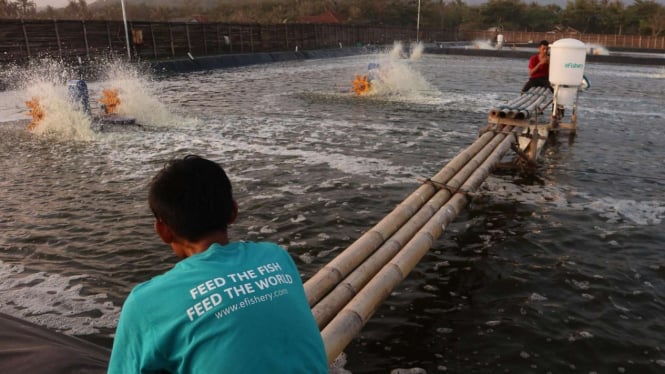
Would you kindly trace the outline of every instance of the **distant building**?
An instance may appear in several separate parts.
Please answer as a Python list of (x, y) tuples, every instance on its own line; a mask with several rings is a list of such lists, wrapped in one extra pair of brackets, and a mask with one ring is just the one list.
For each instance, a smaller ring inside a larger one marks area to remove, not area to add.
[(321, 14), (317, 15), (304, 16), (297, 21), (304, 23), (308, 23), (313, 24), (311, 23), (328, 24), (340, 24), (344, 21), (340, 16), (331, 11), (327, 11)]

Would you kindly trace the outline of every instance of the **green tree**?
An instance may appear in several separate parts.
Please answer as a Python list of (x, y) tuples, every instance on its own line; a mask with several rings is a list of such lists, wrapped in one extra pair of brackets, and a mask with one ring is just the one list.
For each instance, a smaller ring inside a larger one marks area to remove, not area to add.
[(651, 35), (655, 32), (659, 32), (658, 21), (660, 12), (662, 12), (663, 7), (652, 0), (635, 0), (634, 3), (626, 8), (626, 13), (627, 17), (626, 26), (627, 31), (632, 34)]
[(158, 6), (151, 9), (150, 12), (149, 19), (155, 21), (168, 21), (171, 17), (171, 8), (162, 6)]
[(543, 7), (535, 3), (531, 3), (526, 7), (524, 23), (522, 29), (526, 31), (536, 31), (543, 32), (552, 30), (560, 21), (563, 11), (560, 6), (551, 4)]
[(55, 10), (52, 6), (48, 5), (45, 9), (41, 14), (42, 18), (51, 19), (55, 19), (57, 14)]
[(521, 0), (490, 0), (479, 8), (484, 28), (491, 27), (498, 27), (502, 29), (513, 30), (520, 29), (526, 22), (525, 14), (526, 6)]
[[(481, 5), (469, 6), (462, 0), (421, 0), (420, 28), (451, 30), (475, 30), (499, 27), (505, 30), (548, 31), (561, 24), (572, 27), (586, 33), (605, 33), (659, 35), (665, 34), (665, 7), (652, 0), (635, 0), (631, 6), (625, 6), (622, 0), (568, 0), (565, 9), (555, 5), (539, 5), (532, 0), (527, 4), (522, 0), (489, 0)], [(330, 10), (341, 16), (348, 24), (375, 25), (387, 25), (405, 27), (416, 27), (418, 0), (195, 0), (184, 2), (175, 2), (168, 0), (152, 0), (148, 2), (127, 2), (127, 18), (137, 21), (142, 20), (164, 21), (200, 14), (215, 22), (255, 22), (266, 24), (297, 23), (304, 16), (318, 14)], [(122, 20), (122, 16), (119, 1), (95, 2), (94, 12), (89, 9), (86, 0), (71, 0), (67, 6), (59, 9), (47, 8), (35, 15), (35, 0), (0, 0), (0, 18), (30, 17), (76, 19)]]
[(12, 1), (6, 0), (0, 0), (0, 18), (16, 18), (19, 16), (19, 12), (17, 3), (13, 3)]
[(564, 12), (563, 23), (576, 29), (584, 33), (594, 33), (601, 27), (599, 26), (600, 20), (600, 6), (596, 0), (569, 0)]
[(602, 0), (600, 4), (601, 9), (600, 22), (599, 26), (600, 26), (599, 32), (604, 33), (614, 33), (621, 34), (623, 30), (623, 26), (625, 22), (625, 12), (623, 3), (619, 0), (610, 1), (608, 0)]
[(645, 23), (647, 27), (651, 29), (651, 35), (656, 36), (665, 35), (665, 7), (659, 5), (659, 8), (647, 19)]
[(486, 28), (485, 24), (480, 13), (480, 7), (475, 7), (471, 6), (465, 11), (462, 16), (462, 20), (459, 27), (459, 30), (467, 31), (468, 30), (478, 30)]
[(80, 6), (78, 2), (74, 0), (70, 0), (67, 6), (65, 7), (64, 12), (64, 16), (69, 19), (80, 19)]
[(36, 14), (36, 6), (34, 1), (30, 0), (16, 0), (16, 5), (18, 10), (18, 14), (20, 17), (27, 18)]
[(468, 6), (461, 0), (455, 0), (448, 4), (446, 4), (444, 10), (445, 14), (444, 19), (444, 23), (448, 29), (459, 30), (462, 24), (467, 20), (472, 19), (475, 15), (475, 11)]

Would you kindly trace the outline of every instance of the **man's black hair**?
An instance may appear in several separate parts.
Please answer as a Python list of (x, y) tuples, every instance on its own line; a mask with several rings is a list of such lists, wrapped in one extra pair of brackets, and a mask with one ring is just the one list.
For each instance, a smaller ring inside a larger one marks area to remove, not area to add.
[(171, 160), (153, 179), (150, 185), (148, 199), (150, 208), (157, 219), (162, 221), (168, 225), (174, 233), (190, 241), (196, 241), (213, 232), (226, 229), (230, 218), (233, 213), (233, 201), (231, 184), (224, 170), (219, 164), (195, 155), (190, 155), (180, 159)]
[(546, 40), (542, 40), (539, 42), (539, 46), (543, 45), (545, 46), (549, 46), (549, 42)]

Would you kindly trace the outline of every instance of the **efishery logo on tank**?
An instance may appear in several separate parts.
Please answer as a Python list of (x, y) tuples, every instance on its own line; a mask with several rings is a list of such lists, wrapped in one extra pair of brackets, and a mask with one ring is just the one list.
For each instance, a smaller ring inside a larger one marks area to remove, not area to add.
[(564, 64), (564, 68), (573, 69), (582, 69), (584, 68), (584, 64), (577, 63), (571, 62)]

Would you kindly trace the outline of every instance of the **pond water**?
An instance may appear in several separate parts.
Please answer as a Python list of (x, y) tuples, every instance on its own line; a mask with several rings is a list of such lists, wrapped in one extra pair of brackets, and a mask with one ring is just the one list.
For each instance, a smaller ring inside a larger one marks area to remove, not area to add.
[[(152, 77), (118, 63), (109, 65), (107, 78), (88, 84), (93, 104), (104, 88), (119, 88), (125, 113), (135, 116), (144, 129), (98, 133), (89, 130), (90, 121), (68, 107), (60, 66), (46, 64), (21, 76), (18, 88), (0, 93), (0, 192), (0, 311), (110, 347), (121, 304), (133, 286), (172, 267), (176, 259), (154, 233), (145, 194), (148, 181), (170, 158), (194, 152), (222, 163), (233, 183), (241, 214), (229, 233), (234, 240), (273, 240), (289, 250), (306, 280), (371, 227), (419, 186), (418, 178), (429, 178), (476, 138), (492, 106), (515, 98), (526, 78), (526, 60), (440, 55), (401, 60), (388, 53), (321, 60), (295, 61), (231, 69)], [(579, 129), (573, 142), (565, 136), (546, 150), (537, 179), (507, 174), (493, 174), (408, 278), (394, 291), (345, 351), (343, 369), (355, 373), (387, 372), (399, 368), (421, 368), (429, 372), (599, 372), (655, 373), (665, 371), (665, 257), (663, 253), (665, 238), (665, 112), (665, 67), (588, 64), (586, 74), (593, 86), (579, 98)], [(359, 97), (349, 93), (354, 74), (365, 74), (369, 62), (378, 62), (388, 70), (388, 83), (371, 96)], [(14, 121), (26, 118), (25, 101), (38, 96), (47, 112), (42, 129), (33, 134)]]

